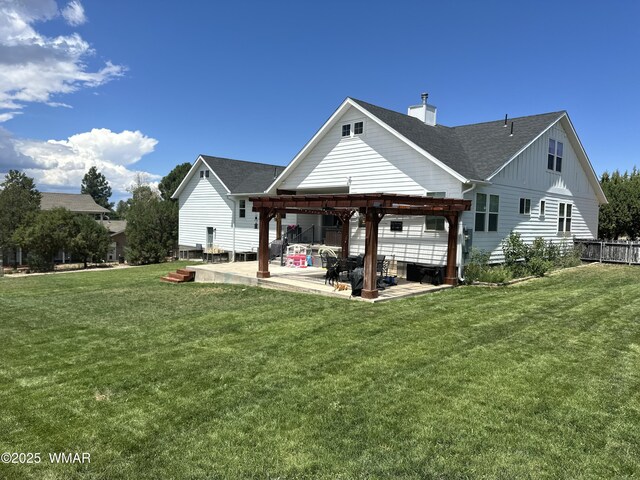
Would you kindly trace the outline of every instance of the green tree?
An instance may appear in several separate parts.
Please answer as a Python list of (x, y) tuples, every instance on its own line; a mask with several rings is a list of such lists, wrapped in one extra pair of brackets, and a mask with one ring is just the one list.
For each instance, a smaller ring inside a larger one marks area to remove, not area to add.
[(169, 201), (163, 201), (157, 193), (148, 186), (144, 185), (134, 189), (130, 207), (127, 213), (127, 222), (126, 233), (128, 245), (126, 251), (127, 261), (132, 264), (139, 264), (158, 263), (163, 261), (173, 247), (173, 240), (177, 234), (177, 219), (174, 214), (175, 204)]
[(104, 175), (98, 171), (96, 166), (92, 166), (88, 171), (83, 178), (81, 188), (81, 194), (90, 194), (97, 204), (110, 210), (113, 208), (113, 203), (108, 202), (112, 194), (112, 190)]
[(192, 165), (187, 162), (182, 164), (178, 165), (161, 180), (158, 186), (162, 200), (171, 200), (171, 197), (187, 174), (190, 170)]
[(15, 242), (14, 237), (15, 232), (22, 226), (26, 224), (40, 208), (40, 201), (41, 197), (40, 193), (36, 190), (34, 180), (23, 173), (16, 170), (10, 170), (1, 186), (0, 193), (0, 256), (3, 249), (13, 250), (14, 256), (14, 266), (17, 266), (17, 252), (19, 245)]
[(49, 271), (54, 269), (54, 257), (61, 250), (70, 250), (72, 240), (75, 236), (77, 228), (75, 222), (75, 215), (68, 210), (63, 208), (41, 211), (34, 215), (33, 220), (17, 229), (14, 235), (14, 241), (29, 252), (27, 262), (32, 269), (38, 271)]
[(175, 250), (178, 246), (178, 229), (179, 209), (177, 200), (171, 199), (171, 197), (187, 174), (191, 168), (191, 164), (187, 162), (176, 166), (171, 172), (164, 177), (159, 184), (159, 188), (161, 197), (166, 204), (162, 208), (165, 212), (167, 216), (165, 219), (169, 233), (170, 248)]
[(72, 236), (69, 245), (72, 253), (81, 258), (86, 269), (88, 261), (101, 261), (105, 259), (111, 242), (111, 239), (107, 229), (101, 224), (92, 218), (86, 215), (77, 215), (74, 220)]
[(611, 173), (604, 172), (601, 178), (600, 183), (609, 203), (600, 207), (599, 224), (599, 230), (598, 234), (600, 238), (617, 239), (623, 235), (634, 239), (640, 237), (640, 172), (634, 167), (631, 173), (626, 172), (622, 174), (617, 170)]
[(126, 199), (128, 200), (121, 200), (116, 204), (115, 213), (117, 218), (125, 220), (131, 203), (131, 199)]

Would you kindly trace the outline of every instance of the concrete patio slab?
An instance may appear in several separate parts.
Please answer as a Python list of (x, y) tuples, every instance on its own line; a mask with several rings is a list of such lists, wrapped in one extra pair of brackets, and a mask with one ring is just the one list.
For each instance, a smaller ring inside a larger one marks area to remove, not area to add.
[(351, 297), (351, 291), (350, 284), (347, 290), (338, 291), (333, 287), (324, 283), (325, 269), (317, 267), (297, 268), (283, 267), (279, 265), (270, 265), (269, 269), (271, 274), (270, 278), (260, 279), (255, 276), (259, 266), (257, 261), (228, 263), (191, 265), (187, 268), (196, 271), (195, 282), (236, 284), (269, 288), (278, 290), (298, 292), (371, 302), (375, 303), (414, 296), (450, 288), (450, 285), (437, 286), (398, 279), (398, 285), (380, 290), (378, 299), (368, 300), (359, 297)]

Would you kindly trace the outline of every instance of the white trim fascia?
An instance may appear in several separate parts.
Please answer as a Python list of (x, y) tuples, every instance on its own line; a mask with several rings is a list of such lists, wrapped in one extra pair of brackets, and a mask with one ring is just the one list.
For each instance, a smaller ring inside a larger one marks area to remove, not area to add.
[(230, 191), (211, 167), (206, 161), (200, 154), (193, 164), (190, 170), (179, 185), (175, 192), (171, 197), (173, 199), (178, 199), (179, 195), (186, 185), (194, 173), (197, 169), (198, 164), (201, 162), (209, 168), (209, 170), (225, 189), (228, 195)]
[(187, 174), (183, 179), (174, 193), (171, 197), (173, 199), (178, 199), (180, 193), (192, 175), (195, 170), (197, 166), (198, 162), (202, 160), (202, 156), (198, 156), (192, 165), (192, 166)]
[[(579, 149), (578, 156), (582, 155), (582, 161), (579, 160), (588, 176), (590, 176), (590, 183), (593, 187), (600, 204), (606, 204), (608, 201), (601, 187), (596, 174), (573, 125), (566, 111), (563, 111), (561, 115), (530, 142), (521, 149), (510, 159), (488, 177), (487, 180), (490, 180), (520, 155), (524, 151), (528, 148), (551, 128), (557, 123), (565, 119), (570, 128), (570, 132), (580, 148)], [(589, 168), (589, 172), (584, 167), (585, 161)]]
[(310, 140), (302, 148), (285, 169), (272, 183), (265, 191), (264, 193), (274, 193), (274, 191), (288, 176), (293, 169), (308, 152), (324, 135), (328, 129), (332, 127), (338, 117), (343, 114), (346, 107), (351, 105), (350, 98), (346, 98), (342, 103)]
[(495, 176), (514, 160), (523, 152), (528, 148), (543, 135), (564, 116), (566, 116), (566, 112), (564, 112), (550, 124), (540, 133), (537, 136), (518, 151), (507, 161), (503, 164), (496, 170), (492, 174), (487, 177), (487, 180), (491, 180)]
[(248, 192), (246, 193), (230, 193), (226, 195), (229, 197), (236, 197), (243, 196), (247, 197), (250, 196), (264, 196), (265, 194), (265, 192)]
[(437, 166), (454, 177), (455, 178), (463, 183), (467, 183), (471, 181), (439, 160), (434, 156), (414, 143), (398, 132), (364, 108), (349, 98), (346, 99), (350, 104), (358, 110), (373, 120), (386, 130), (388, 131), (429, 160)]
[(446, 172), (463, 183), (468, 183), (470, 180), (449, 167), (428, 152), (409, 140), (363, 107), (362, 107), (350, 98), (348, 96), (338, 108), (312, 138), (294, 158), (291, 162), (273, 183), (267, 188), (266, 193), (272, 193), (286, 178), (294, 168), (308, 152), (324, 135), (335, 123), (338, 117), (341, 116), (348, 107), (353, 107), (366, 117), (374, 121), (379, 125), (386, 130)]
[(575, 139), (580, 148), (580, 153), (583, 157), (589, 167), (591, 175), (591, 182), (596, 194), (599, 198), (600, 204), (609, 204), (608, 200), (601, 186), (596, 173), (586, 152), (580, 139), (577, 134), (568, 114), (565, 114), (566, 120), (568, 124)]

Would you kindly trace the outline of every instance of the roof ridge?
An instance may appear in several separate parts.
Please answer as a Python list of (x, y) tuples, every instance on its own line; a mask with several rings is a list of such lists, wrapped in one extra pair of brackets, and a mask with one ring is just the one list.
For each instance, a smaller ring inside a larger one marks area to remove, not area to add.
[(262, 162), (249, 161), (245, 160), (233, 159), (225, 157), (221, 157), (203, 154), (198, 155), (204, 158), (209, 158), (229, 161), (245, 163), (265, 166), (276, 167), (286, 168), (286, 166), (282, 165), (271, 164)]
[[(556, 111), (537, 114), (527, 115), (523, 115), (518, 117), (508, 118), (508, 121), (513, 121), (526, 118), (538, 117), (550, 115), (555, 114), (565, 114), (567, 110), (559, 110), (561, 111)], [(477, 125), (482, 125), (490, 123), (501, 122), (504, 120), (502, 119), (497, 119), (481, 122), (471, 123), (458, 125), (451, 127), (447, 127), (455, 129), (461, 127), (465, 127)]]

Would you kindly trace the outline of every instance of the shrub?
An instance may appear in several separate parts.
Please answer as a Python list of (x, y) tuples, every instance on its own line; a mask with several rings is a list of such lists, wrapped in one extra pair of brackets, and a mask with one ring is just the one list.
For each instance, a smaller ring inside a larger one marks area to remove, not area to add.
[(48, 257), (35, 252), (29, 252), (27, 255), (27, 263), (29, 266), (30, 271), (37, 272), (48, 272), (54, 270), (54, 263), (52, 257)]
[(509, 281), (513, 279), (513, 275), (510, 269), (502, 265), (489, 267), (483, 271), (478, 281), (490, 283), (504, 283)]
[(529, 274), (534, 276), (541, 277), (553, 267), (553, 263), (541, 257), (535, 256), (526, 264), (526, 268)]
[(468, 264), (464, 268), (464, 284), (470, 284), (480, 279), (485, 271), (488, 267), (488, 262), (490, 257), (490, 253), (478, 249), (472, 248), (470, 255)]

